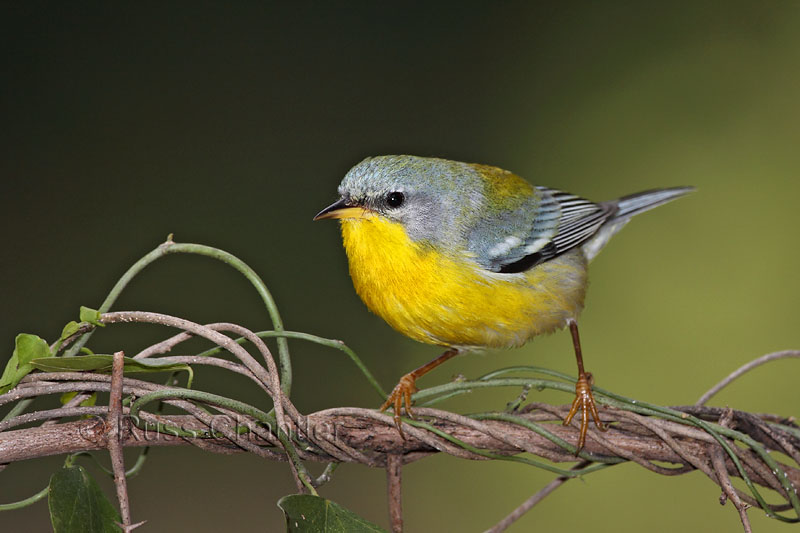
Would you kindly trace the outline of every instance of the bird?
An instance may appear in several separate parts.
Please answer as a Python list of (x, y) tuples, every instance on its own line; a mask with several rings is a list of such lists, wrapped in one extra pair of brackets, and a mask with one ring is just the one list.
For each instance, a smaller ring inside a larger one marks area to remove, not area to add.
[(366, 158), (348, 171), (338, 187), (339, 199), (318, 213), (313, 220), (338, 219), (354, 288), (367, 307), (398, 331), (415, 340), (444, 348), (442, 355), (402, 376), (380, 410), (392, 408), (395, 425), (403, 438), (401, 410), (413, 419), (411, 400), (418, 379), (454, 356), (476, 350), (519, 347), (536, 336), (570, 328), (578, 370), (574, 400), (563, 424), (568, 425), (580, 410), (582, 414), (576, 454), (584, 447), (590, 416), (600, 430), (604, 430), (592, 392), (593, 378), (584, 368), (577, 321), (585, 302), (588, 264), (631, 217), (692, 192), (693, 187), (675, 187), (650, 190), (599, 203), (552, 188), (533, 185), (514, 173), (494, 166), (410, 155), (387, 155)]

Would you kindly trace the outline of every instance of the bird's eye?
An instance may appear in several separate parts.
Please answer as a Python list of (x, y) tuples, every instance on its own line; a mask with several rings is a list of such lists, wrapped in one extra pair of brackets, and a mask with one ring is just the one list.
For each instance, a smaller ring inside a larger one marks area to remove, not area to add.
[(395, 191), (396, 192), (390, 192), (386, 197), (386, 204), (391, 208), (395, 208), (399, 207), (404, 203), (405, 197), (403, 193)]

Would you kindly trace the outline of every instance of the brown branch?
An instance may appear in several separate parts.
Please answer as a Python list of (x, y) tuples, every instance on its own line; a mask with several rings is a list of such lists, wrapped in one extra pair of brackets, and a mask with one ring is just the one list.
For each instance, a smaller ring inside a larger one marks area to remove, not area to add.
[[(331, 463), (355, 463), (386, 469), (390, 517), (393, 532), (402, 531), (401, 466), (439, 452), (474, 461), (531, 454), (559, 464), (579, 461), (566, 443), (576, 443), (578, 429), (560, 424), (570, 407), (525, 402), (528, 388), (524, 388), (511, 413), (483, 414), (480, 419), (429, 408), (417, 408), (415, 412), (426, 425), (404, 424), (405, 437), (399, 434), (391, 416), (374, 410), (355, 408), (335, 408), (303, 416), (281, 389), (278, 368), (265, 343), (250, 330), (234, 324), (222, 323), (203, 325), (159, 313), (121, 312), (103, 314), (101, 322), (148, 322), (178, 328), (184, 331), (143, 351), (135, 357), (144, 358), (166, 352), (194, 336), (204, 337), (232, 354), (238, 362), (211, 357), (173, 356), (161, 360), (193, 364), (209, 364), (247, 376), (273, 399), (275, 421), (268, 423), (260, 413), (233, 401), (209, 395), (186, 395), (185, 390), (123, 377), (121, 352), (115, 354), (113, 375), (76, 372), (33, 373), (7, 394), (0, 396), (0, 407), (14, 401), (71, 391), (80, 392), (63, 408), (27, 413), (0, 423), (0, 464), (53, 455), (105, 449), (111, 453), (124, 530), (132, 530), (124, 473), (122, 447), (192, 445), (217, 453), (249, 452), (270, 460), (288, 460), (299, 492), (315, 490), (301, 459)], [(750, 529), (746, 508), (759, 504), (753, 497), (734, 488), (729, 478), (736, 475), (775, 491), (787, 503), (764, 506), (769, 513), (797, 508), (796, 487), (800, 487), (800, 442), (792, 419), (703, 406), (699, 405), (672, 408), (727, 429), (714, 434), (669, 416), (646, 416), (627, 410), (603, 407), (602, 420), (609, 431), (590, 430), (578, 464), (532, 496), (492, 529), (500, 532), (589, 463), (631, 461), (658, 474), (677, 475), (698, 469), (721, 487), (725, 501), (730, 500), (739, 512), (745, 531)], [(167, 416), (141, 409), (135, 424), (122, 408), (122, 394), (136, 398), (158, 391), (162, 401), (187, 413)], [(767, 355), (736, 371), (705, 395), (705, 399), (757, 365), (783, 357), (797, 357), (800, 352), (790, 351)], [(753, 449), (724, 440), (741, 442), (743, 433), (762, 450), (781, 452), (783, 477)], [(98, 391), (111, 392), (106, 420), (97, 416), (103, 408), (78, 406), (83, 397)], [(264, 357), (264, 367), (247, 350), (222, 332), (243, 336)], [(172, 435), (150, 429), (158, 423), (163, 428), (180, 428)], [(66, 418), (89, 414), (97, 418), (65, 422)], [(40, 427), (12, 428), (43, 421)], [(252, 413), (261, 420), (237, 412)], [(325, 482), (326, 473), (316, 481)]]
[(389, 513), (392, 533), (402, 533), (403, 529), (402, 502), (402, 455), (398, 454), (387, 454), (386, 458), (387, 486), (387, 493), (389, 508)]
[[(405, 464), (439, 452), (439, 441), (429, 438), (419, 439), (411, 432), (407, 432), (406, 439), (401, 438), (389, 417), (368, 409), (342, 408), (313, 413), (303, 419), (304, 428), (290, 427), (290, 431), (318, 440), (323, 437), (341, 447), (360, 450), (361, 458), (331, 450), (299, 451), (303, 459), (324, 462), (334, 461), (358, 462), (372, 466), (385, 466), (387, 454), (401, 454)], [(103, 420), (98, 418), (61, 423), (53, 426), (27, 428), (0, 433), (0, 464), (54, 455), (104, 449), (108, 446), (108, 430)], [(419, 408), (418, 413), (426, 416), (430, 424), (475, 448), (503, 455), (511, 455), (527, 452), (559, 462), (575, 462), (575, 456), (541, 435), (516, 424), (499, 421), (483, 421), (481, 429), (457, 424), (442, 418), (433, 420), (436, 410)], [(613, 424), (607, 433), (589, 432), (595, 438), (587, 440), (585, 451), (596, 458), (626, 457), (609, 453), (609, 449), (619, 449), (645, 460), (682, 465), (687, 461), (655, 434), (623, 417), (607, 416), (607, 420)], [(143, 446), (210, 445), (215, 453), (237, 453), (246, 448), (273, 446), (272, 442), (252, 434), (239, 435), (232, 431), (227, 438), (185, 438), (138, 428), (124, 416), (119, 439), (123, 446)], [(226, 415), (210, 416), (203, 422), (190, 415), (159, 416), (159, 420), (173, 426), (200, 432), (218, 431), (233, 421)], [(684, 453), (709, 459), (709, 439), (682, 435), (671, 439)], [(575, 441), (577, 429), (549, 423), (543, 424), (554, 436), (570, 441)], [(745, 465), (746, 472), (753, 482), (770, 488), (774, 486), (772, 480), (765, 478), (765, 472)], [(788, 479), (795, 487), (800, 487), (800, 469), (782, 463)], [(525, 419), (541, 423), (559, 420), (548, 414), (536, 412), (525, 415)], [(725, 466), (729, 476), (739, 476), (738, 470), (726, 455)], [(265, 458), (285, 460), (282, 455), (271, 453)], [(678, 424), (661, 421), (672, 432)], [(756, 460), (749, 450), (740, 450), (742, 454)], [(676, 468), (673, 473), (684, 473), (690, 469)], [(483, 460), (487, 458), (470, 454), (469, 458)], [(559, 411), (568, 410), (569, 406), (560, 406)], [(504, 435), (502, 441), (491, 435)], [(733, 411), (734, 420), (738, 419), (738, 411)], [(524, 443), (524, 450), (515, 445)]]
[(111, 457), (111, 461), (119, 504), (123, 527), (127, 528), (131, 523), (129, 501), (128, 497), (123, 454), (121, 443), (121, 433), (120, 429), (122, 417), (122, 404), (124, 353), (120, 351), (113, 354), (113, 360), (107, 421), (108, 428), (108, 442), (107, 446)]
[(724, 504), (726, 499), (730, 499), (739, 514), (745, 533), (752, 533), (752, 529), (746, 511), (749, 507), (741, 498), (731, 482), (728, 474), (725, 469), (724, 462), (724, 452), (721, 446), (715, 446), (710, 453), (712, 462), (717, 479), (718, 484), (722, 487), (723, 492), (720, 498), (720, 503)]
[(114, 352), (110, 389), (110, 396), (106, 423), (108, 427), (108, 434), (107, 445), (110, 455), (116, 490), (120, 507), (122, 522), (121, 526), (126, 533), (132, 531), (129, 498), (128, 496), (126, 474), (124, 463), (123, 448), (121, 442), (121, 425), (123, 413), (122, 401), (123, 381), (124, 355), (123, 351)]

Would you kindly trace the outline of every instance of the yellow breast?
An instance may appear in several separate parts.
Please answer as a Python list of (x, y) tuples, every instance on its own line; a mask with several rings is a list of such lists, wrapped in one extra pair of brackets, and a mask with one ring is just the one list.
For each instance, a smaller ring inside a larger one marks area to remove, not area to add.
[(563, 327), (567, 318), (576, 317), (582, 308), (586, 283), (586, 261), (581, 250), (576, 249), (520, 274), (499, 274), (486, 271), (461, 251), (446, 255), (429, 245), (411, 242), (402, 226), (371, 213), (363, 218), (341, 220), (342, 233), (351, 275), (356, 291), (369, 308), (397, 330), (418, 341), (445, 346), (464, 347), (508, 347), (521, 345), (534, 336)]

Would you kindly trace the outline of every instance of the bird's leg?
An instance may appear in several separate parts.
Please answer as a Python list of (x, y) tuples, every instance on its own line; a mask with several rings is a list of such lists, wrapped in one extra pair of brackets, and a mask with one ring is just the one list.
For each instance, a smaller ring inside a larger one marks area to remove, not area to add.
[(572, 337), (578, 369), (578, 379), (575, 387), (576, 395), (570, 410), (563, 423), (565, 425), (569, 425), (579, 410), (582, 411), (582, 418), (578, 443), (576, 451), (576, 455), (584, 446), (589, 424), (589, 414), (593, 418), (596, 425), (599, 430), (604, 431), (608, 428), (601, 421), (592, 392), (593, 378), (591, 373), (585, 372), (584, 367), (577, 323), (574, 319), (568, 319), (568, 323)]
[(394, 413), (394, 420), (400, 434), (405, 438), (401, 425), (400, 412), (404, 405), (406, 413), (410, 418), (413, 418), (411, 407), (411, 395), (418, 390), (415, 384), (416, 380), (451, 358), (459, 354), (459, 350), (455, 348), (450, 348), (441, 355), (422, 366), (403, 376), (396, 385), (386, 401), (381, 407), (379, 411), (383, 411), (392, 406)]

